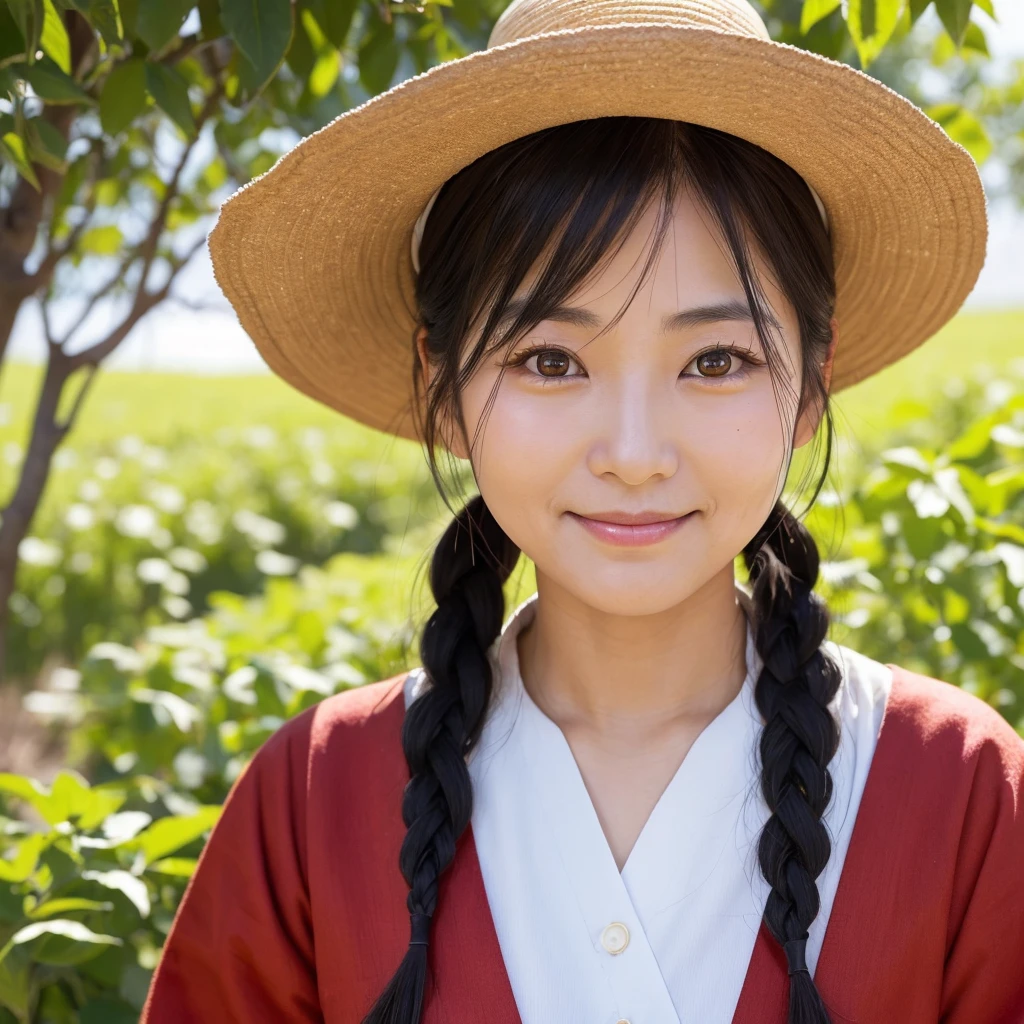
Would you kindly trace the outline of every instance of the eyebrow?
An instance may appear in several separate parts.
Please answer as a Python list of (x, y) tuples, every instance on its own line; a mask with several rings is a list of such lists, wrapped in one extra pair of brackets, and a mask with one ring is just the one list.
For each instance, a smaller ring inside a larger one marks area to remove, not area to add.
[[(662, 322), (662, 333), (723, 321), (743, 321), (753, 323), (753, 317), (747, 304), (736, 298), (718, 303), (689, 308), (663, 317)], [(544, 319), (548, 321), (567, 323), (582, 328), (600, 328), (603, 324), (601, 318), (594, 313), (583, 308), (560, 305), (551, 310)], [(499, 327), (514, 321), (526, 306), (527, 298), (521, 297), (510, 301), (499, 321)]]

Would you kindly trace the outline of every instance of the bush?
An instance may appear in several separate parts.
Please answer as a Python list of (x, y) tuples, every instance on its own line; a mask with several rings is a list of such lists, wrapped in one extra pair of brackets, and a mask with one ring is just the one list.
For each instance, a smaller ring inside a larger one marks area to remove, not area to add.
[(331, 693), (397, 673), (408, 663), (417, 608), (416, 563), (410, 558), (341, 554), (320, 569), (304, 566), (296, 579), (273, 579), (258, 598), (215, 592), (207, 617), (151, 627), (133, 647), (105, 641), (92, 648), (78, 671), (58, 673), (55, 689), (26, 695), (29, 706), (71, 728), (70, 760), (98, 783), (91, 787), (78, 772), (61, 772), (50, 790), (18, 775), (0, 775), (0, 810), (6, 802), (7, 817), (0, 816), (0, 1022), (11, 1021), (62, 1024), (111, 1024), (137, 1020), (156, 960), (201, 847), (232, 782), (262, 741), (285, 720)]
[(51, 497), (20, 547), (20, 565), (8, 632), (8, 672), (29, 677), (38, 671), (46, 656), (61, 655), (73, 665), (98, 641), (132, 643), (148, 624), (188, 619), (207, 610), (211, 592), (255, 593), (271, 578), (293, 575), (302, 563), (320, 564), (339, 551), (367, 554), (386, 550), (388, 541), (436, 517), (438, 502), (418, 448), (404, 444), (384, 460), (370, 434), (342, 423), (330, 430), (308, 427), (281, 433), (267, 426), (221, 427), (213, 437), (185, 432), (164, 446), (132, 437), (59, 451)]
[(843, 537), (841, 557), (823, 566), (823, 588), (838, 624), (836, 639), (880, 661), (892, 662), (960, 685), (995, 706), (1024, 736), (1024, 386), (1018, 377), (962, 384), (932, 404), (928, 416), (918, 419), (875, 460), (849, 474), (849, 492), (816, 505), (806, 522), (818, 538)]

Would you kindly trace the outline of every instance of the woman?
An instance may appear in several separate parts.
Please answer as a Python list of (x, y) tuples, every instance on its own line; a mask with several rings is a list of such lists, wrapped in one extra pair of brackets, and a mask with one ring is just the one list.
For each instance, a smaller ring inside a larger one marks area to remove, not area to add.
[[(303, 391), (368, 424), (424, 440), (437, 485), (436, 447), (470, 461), (480, 493), (460, 509), (435, 550), (429, 579), (437, 605), (422, 634), (420, 669), (329, 698), (279, 729), (235, 785), (177, 914), (142, 1017), (146, 1023), (227, 1022), (626, 1024), (883, 1021), (973, 1024), (1024, 1021), (1024, 743), (988, 704), (948, 684), (830, 642), (815, 540), (781, 499), (794, 450), (826, 433), (825, 475), (833, 430), (828, 397), (920, 345), (961, 306), (985, 258), (985, 202), (972, 160), (916, 108), (857, 71), (774, 42), (745, 0), (661, 4), (518, 0), (502, 15), (487, 51), (437, 68), (342, 116), (229, 201), (210, 240), (218, 279), (271, 367)], [(536, 564), (538, 591), (506, 620), (503, 586), (523, 552)], [(734, 580), (741, 555), (749, 584)]]

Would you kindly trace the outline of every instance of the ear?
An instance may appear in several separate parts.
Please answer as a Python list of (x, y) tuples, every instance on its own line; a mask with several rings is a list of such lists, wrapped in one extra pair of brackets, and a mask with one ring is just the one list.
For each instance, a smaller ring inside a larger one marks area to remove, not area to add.
[[(794, 439), (794, 448), (798, 448), (808, 443), (813, 437), (819, 425), (824, 410), (816, 403), (811, 403), (805, 408), (799, 418)], [(830, 321), (832, 336), (827, 355), (822, 367), (824, 381), (826, 392), (830, 392), (834, 358), (838, 341), (838, 324), (837, 319), (834, 315)]]
[[(449, 417), (443, 414), (438, 425), (441, 442), (446, 449), (458, 458), (468, 459), (468, 454), (461, 432)], [(426, 326), (420, 326), (415, 332), (415, 342), (417, 353), (421, 368), (424, 391), (428, 392), (435, 373), (435, 366), (430, 362), (427, 346), (427, 330)]]

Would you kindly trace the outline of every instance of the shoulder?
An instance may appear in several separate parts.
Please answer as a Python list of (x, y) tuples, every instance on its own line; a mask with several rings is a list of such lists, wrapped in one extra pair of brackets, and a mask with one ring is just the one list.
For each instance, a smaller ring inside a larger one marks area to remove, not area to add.
[(1001, 714), (982, 699), (951, 683), (894, 665), (889, 665), (893, 672), (893, 682), (885, 717), (886, 727), (893, 723), (901, 734), (912, 736), (922, 751), (934, 753), (939, 759), (952, 758), (963, 764), (997, 763), (1003, 766), (1008, 778), (1015, 778), (1019, 784), (1024, 768), (1024, 740)]
[(848, 646), (827, 642), (829, 652), (842, 668), (843, 684), (835, 699), (849, 728), (863, 727), (887, 747), (895, 747), (910, 762), (931, 773), (942, 764), (963, 768), (981, 763), (1001, 766), (1007, 776), (1019, 782), (1024, 771), (1024, 740), (1000, 713), (979, 697), (956, 685), (893, 663), (882, 663)]
[(879, 762), (879, 781), (890, 791), (895, 813), (918, 813), (930, 834), (946, 830), (959, 851), (956, 856), (961, 868), (974, 856), (979, 864), (993, 844), (1015, 860), (1024, 855), (1024, 740), (997, 711), (980, 698), (948, 682), (891, 664), (893, 680), (875, 755)]
[(281, 777), (286, 768), (295, 788), (305, 788), (311, 780), (314, 769), (318, 774), (349, 770), (360, 764), (373, 768), (373, 762), (394, 755), (401, 757), (400, 734), (404, 715), (403, 686), (408, 673), (403, 672), (386, 679), (354, 687), (328, 697), (283, 723), (258, 749), (244, 773)]

